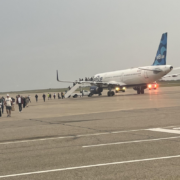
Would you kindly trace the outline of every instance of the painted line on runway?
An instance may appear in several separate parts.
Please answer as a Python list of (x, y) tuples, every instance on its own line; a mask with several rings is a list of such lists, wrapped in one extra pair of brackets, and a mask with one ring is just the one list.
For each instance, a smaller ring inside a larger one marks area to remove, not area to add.
[(97, 167), (106, 166), (122, 164), (133, 163), (140, 162), (151, 161), (158, 160), (169, 159), (176, 158), (180, 158), (180, 155), (173, 155), (175, 156), (170, 156), (160, 157), (144, 159), (132, 160), (116, 162), (108, 163), (99, 164), (89, 165), (73, 167), (64, 168), (48, 170), (41, 171), (37, 171), (24, 173), (15, 174), (5, 175), (0, 176), (0, 178), (4, 178), (13, 177), (23, 176), (39, 174), (54, 172), (65, 171), (70, 170), (74, 170), (88, 168)]
[(174, 129), (176, 128), (172, 129), (168, 129), (158, 128), (153, 128), (149, 129), (150, 131), (163, 132), (167, 133), (180, 134), (180, 130), (177, 130), (180, 128), (176, 129), (178, 128)]
[(82, 146), (83, 148), (94, 147), (104, 146), (115, 145), (125, 144), (136, 143), (144, 142), (153, 141), (157, 141), (171, 139), (175, 139), (180, 138), (180, 136), (176, 136), (174, 137), (161, 138), (153, 139), (137, 140), (133, 141), (117, 142), (113, 143), (101, 144), (92, 145)]
[[(148, 130), (150, 129), (138, 129), (134, 130), (130, 130), (122, 131), (106, 132), (102, 133), (86, 134), (79, 135), (69, 136), (63, 136), (59, 137), (45, 138), (37, 139), (25, 140), (9, 141), (4, 142), (0, 142), (0, 145), (17, 144), (20, 143), (25, 143), (32, 142), (41, 141), (54, 140), (63, 139), (70, 138), (85, 137), (92, 136), (107, 135), (114, 134), (123, 133), (134, 132), (139, 131)], [(162, 127), (165, 128), (176, 127), (178, 126), (168, 126), (166, 127)]]

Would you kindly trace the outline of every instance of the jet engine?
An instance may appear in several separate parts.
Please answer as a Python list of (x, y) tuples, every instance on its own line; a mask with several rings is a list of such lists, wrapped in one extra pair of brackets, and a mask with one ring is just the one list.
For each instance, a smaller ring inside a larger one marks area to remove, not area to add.
[(93, 94), (97, 94), (101, 95), (103, 90), (103, 88), (101, 87), (95, 86), (91, 86), (90, 88), (90, 92), (89, 96), (92, 96)]

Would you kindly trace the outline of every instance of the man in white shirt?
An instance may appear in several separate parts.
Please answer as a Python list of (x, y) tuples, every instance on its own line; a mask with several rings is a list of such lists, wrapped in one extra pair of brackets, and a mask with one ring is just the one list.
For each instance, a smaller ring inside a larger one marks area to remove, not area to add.
[(4, 104), (6, 107), (7, 117), (11, 117), (11, 110), (12, 100), (9, 96), (9, 94), (7, 94), (7, 98), (5, 98), (5, 100)]

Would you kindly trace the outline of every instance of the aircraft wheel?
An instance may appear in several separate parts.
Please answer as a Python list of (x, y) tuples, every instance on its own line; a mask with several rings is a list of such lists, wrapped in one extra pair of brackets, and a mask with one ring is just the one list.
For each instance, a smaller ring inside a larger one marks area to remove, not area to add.
[(110, 91), (109, 92), (108, 90), (107, 95), (110, 96)]
[(141, 94), (144, 94), (144, 90), (145, 89), (141, 88)]
[(140, 89), (138, 87), (137, 92), (137, 94), (140, 94)]

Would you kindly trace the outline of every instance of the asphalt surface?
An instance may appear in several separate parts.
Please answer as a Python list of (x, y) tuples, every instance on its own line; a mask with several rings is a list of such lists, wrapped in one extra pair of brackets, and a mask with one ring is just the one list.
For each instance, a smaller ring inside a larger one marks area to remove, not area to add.
[(135, 91), (131, 90), (127, 90), (127, 92), (118, 94), (113, 97), (107, 97), (105, 91), (102, 97), (95, 96), (91, 98), (86, 97), (73, 99), (74, 98), (61, 100), (55, 99), (43, 101), (39, 93), (39, 100), (36, 104), (33, 93), (31, 96), (31, 103), (28, 108), (23, 109), (22, 113), (18, 113), (18, 108), (12, 113), (12, 117), (7, 118), (5, 114), (0, 119), (0, 179), (26, 180), (30, 180), (34, 179), (39, 180), (45, 179), (54, 180), (58, 179), (81, 180), (97, 180), (101, 179), (105, 180), (120, 179), (126, 180), (133, 179), (143, 180), (148, 179), (164, 180), (175, 179), (180, 179), (180, 87), (170, 87), (166, 88), (160, 88), (157, 90), (146, 91), (144, 95), (137, 95)]

